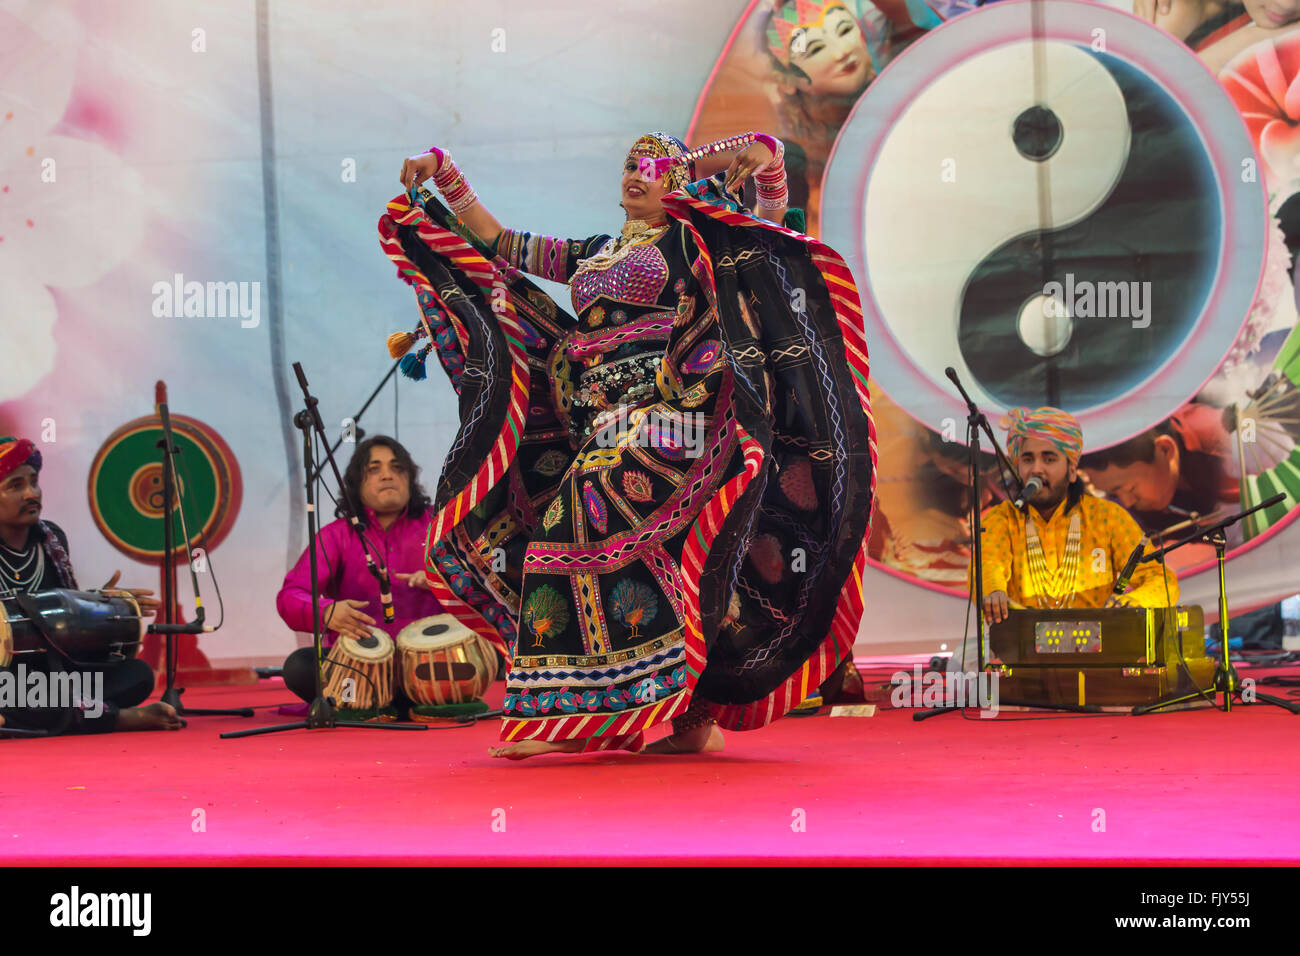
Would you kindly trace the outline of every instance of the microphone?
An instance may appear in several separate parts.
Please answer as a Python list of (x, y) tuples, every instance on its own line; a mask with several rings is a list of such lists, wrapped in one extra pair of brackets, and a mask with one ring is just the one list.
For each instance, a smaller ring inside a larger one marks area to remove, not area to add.
[(1138, 563), (1147, 546), (1147, 540), (1144, 536), (1131, 554), (1116, 580), (1113, 593), (1116, 597), (1122, 595), (1127, 588)]
[(385, 623), (393, 623), (395, 619), (395, 613), (390, 583), (390, 578), (386, 568), (381, 568), (379, 575), (380, 599)]
[(1026, 501), (1043, 488), (1044, 483), (1039, 477), (1033, 476), (1023, 484), (1021, 492), (1014, 502), (1014, 506), (1019, 509), (1023, 507)]
[[(363, 547), (368, 571), (374, 577), (378, 584), (380, 592), (380, 600), (385, 623), (392, 624), (395, 619), (395, 612), (391, 590), (390, 577), (386, 566), (376, 562), (370, 553), (369, 549)], [(353, 524), (360, 535), (359, 523), (353, 518)]]

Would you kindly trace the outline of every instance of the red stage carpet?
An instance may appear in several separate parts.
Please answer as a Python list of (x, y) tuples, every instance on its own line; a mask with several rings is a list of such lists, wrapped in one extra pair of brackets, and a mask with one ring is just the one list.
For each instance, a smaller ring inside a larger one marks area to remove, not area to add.
[[(729, 734), (722, 754), (684, 757), (615, 755), (542, 757), (516, 764), (487, 757), (496, 725), (412, 733), (341, 729), (219, 740), (220, 731), (284, 721), (265, 708), (253, 719), (191, 717), (186, 731), (0, 742), (5, 777), (0, 802), (0, 860), (7, 864), (542, 863), (567, 862), (828, 862), (921, 863), (1300, 862), (1300, 824), (1294, 808), (1300, 781), (1300, 718), (1263, 705), (1222, 713), (1203, 711), (1152, 716), (1018, 720), (1019, 712), (988, 721), (948, 715), (915, 724), (909, 712), (881, 709), (874, 718), (790, 718), (762, 731)], [(278, 680), (255, 687), (189, 691), (189, 706), (274, 705), (290, 698)]]

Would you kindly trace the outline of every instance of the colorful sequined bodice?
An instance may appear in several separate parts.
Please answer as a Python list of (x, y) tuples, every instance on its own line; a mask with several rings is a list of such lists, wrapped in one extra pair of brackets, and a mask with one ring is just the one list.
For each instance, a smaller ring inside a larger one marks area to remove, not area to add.
[(681, 250), (681, 225), (675, 224), (651, 242), (635, 244), (609, 258), (613, 240), (592, 259), (581, 263), (571, 282), (572, 298), (579, 324), (562, 346), (576, 370), (575, 418), (580, 434), (588, 430), (599, 413), (627, 404), (639, 404), (655, 395), (657, 369), (673, 327), (680, 293), (686, 288), (689, 267)]
[[(630, 247), (623, 256), (608, 266), (583, 269), (574, 276), (571, 288), (572, 300), (576, 313), (581, 317), (599, 298), (604, 297), (614, 302), (636, 306), (652, 305), (657, 302), (669, 279), (669, 266), (657, 242)], [(664, 236), (672, 235), (676, 230), (669, 230)]]

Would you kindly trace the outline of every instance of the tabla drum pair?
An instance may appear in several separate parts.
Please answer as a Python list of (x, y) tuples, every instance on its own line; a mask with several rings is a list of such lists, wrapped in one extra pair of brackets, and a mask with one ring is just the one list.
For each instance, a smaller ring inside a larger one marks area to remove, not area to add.
[(382, 630), (371, 627), (371, 637), (363, 640), (341, 634), (326, 662), (324, 695), (351, 709), (362, 710), (389, 707), (398, 685), (416, 705), (441, 706), (479, 701), (495, 677), (495, 652), (486, 641), (447, 613), (421, 619), (403, 628), (395, 642)]

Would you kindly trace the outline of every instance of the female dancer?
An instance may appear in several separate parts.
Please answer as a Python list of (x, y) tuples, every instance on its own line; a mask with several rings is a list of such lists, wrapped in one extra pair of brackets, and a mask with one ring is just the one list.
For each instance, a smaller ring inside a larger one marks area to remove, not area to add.
[[(429, 343), (403, 361), (411, 373), (435, 350), (460, 396), (461, 429), (444, 466), (428, 541), (427, 572), (438, 600), (469, 627), (507, 647), (511, 658), (499, 756), (517, 759), (546, 752), (645, 748), (643, 730), (671, 719), (674, 732), (650, 749), (668, 753), (718, 749), (723, 743), (715, 725), (751, 730), (781, 716), (820, 684), (850, 652), (862, 612), (861, 577), (874, 484), (875, 460), (859, 302), (851, 275), (838, 255), (821, 243), (778, 226), (786, 203), (780, 142), (750, 133), (692, 151), (664, 133), (639, 138), (624, 159), (620, 186), (626, 221), (617, 235), (565, 240), (506, 228), (483, 206), (448, 153), (438, 148), (404, 162), (401, 178), (409, 193), (392, 201), (380, 224), (381, 242), (421, 304), (420, 328), (389, 338), (395, 355), (425, 337)], [(560, 309), (519, 271), (570, 284), (575, 317)], [(742, 210), (732, 194), (751, 173), (758, 183), (758, 215)], [(696, 181), (693, 162), (731, 160), (725, 177)], [(453, 210), (418, 194), (430, 178)]]

